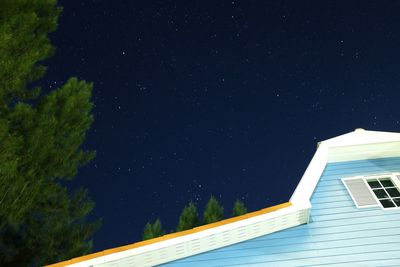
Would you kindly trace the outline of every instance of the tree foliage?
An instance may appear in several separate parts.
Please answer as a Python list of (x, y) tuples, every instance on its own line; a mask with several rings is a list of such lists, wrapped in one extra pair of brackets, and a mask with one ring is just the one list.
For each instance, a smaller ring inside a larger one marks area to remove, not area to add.
[[(182, 231), (194, 228), (202, 223), (207, 224), (219, 221), (223, 219), (224, 215), (224, 209), (218, 202), (215, 197), (211, 196), (205, 207), (203, 215), (202, 221), (200, 220), (197, 209), (196, 205), (192, 202), (185, 206), (179, 218), (178, 225), (175, 231)], [(149, 221), (145, 226), (143, 236), (143, 240), (154, 238), (165, 234), (159, 219), (157, 219), (153, 225)], [(232, 216), (233, 217), (245, 214), (248, 212), (243, 202), (239, 200), (236, 200), (233, 205)]]
[(26, 100), (38, 95), (38, 87), (33, 90), (27, 90), (27, 85), (41, 78), (45, 73), (46, 67), (37, 63), (53, 55), (54, 49), (48, 38), (48, 34), (56, 29), (58, 17), (62, 9), (56, 6), (56, 0), (20, 0), (14, 1), (0, 0), (0, 102), (0, 108), (3, 109), (13, 101)]
[(206, 224), (211, 223), (222, 220), (224, 215), (224, 211), (223, 207), (222, 207), (214, 196), (211, 196), (207, 204), (206, 204), (203, 216), (203, 222)]
[(94, 203), (88, 198), (85, 189), (70, 193), (59, 181), (72, 179), (76, 174), (78, 169), (94, 157), (94, 152), (80, 149), (93, 120), (91, 110), (93, 105), (91, 101), (92, 84), (72, 78), (63, 86), (47, 94), (40, 94), (40, 88), (31, 85), (44, 75), (46, 68), (39, 63), (53, 54), (54, 49), (48, 38), (48, 34), (56, 29), (58, 16), (61, 10), (56, 4), (56, 0), (22, 0), (14, 1), (0, 0), (0, 266), (17, 266), (42, 265), (85, 254), (91, 250), (90, 237), (99, 226), (99, 221), (87, 222), (85, 218), (94, 207)]
[(247, 209), (242, 201), (238, 200), (237, 199), (234, 203), (232, 214), (233, 217), (243, 215), (247, 213)]
[(196, 205), (192, 202), (191, 202), (186, 206), (185, 206), (179, 218), (178, 226), (177, 227), (177, 231), (181, 231), (191, 229), (199, 225), (199, 217)]
[(157, 237), (163, 236), (165, 234), (165, 230), (163, 228), (160, 220), (158, 219), (156, 219), (156, 220), (152, 225), (149, 221), (145, 226), (145, 227), (143, 235), (143, 240), (146, 240), (151, 239)]
[(92, 223), (87, 223), (86, 218), (87, 213), (93, 209), (94, 203), (88, 199), (86, 190), (81, 189), (76, 191), (71, 195), (68, 195), (66, 188), (51, 182), (47, 182), (42, 186), (42, 190), (46, 192), (46, 196), (36, 204), (34, 209), (30, 210), (27, 215), (21, 221), (7, 224), (2, 230), (0, 249), (2, 253), (0, 260), (0, 266), (32, 266), (42, 266), (47, 263), (65, 260), (81, 255), (89, 253), (92, 247), (92, 241), (81, 242), (90, 238), (93, 233), (99, 226), (99, 221)]

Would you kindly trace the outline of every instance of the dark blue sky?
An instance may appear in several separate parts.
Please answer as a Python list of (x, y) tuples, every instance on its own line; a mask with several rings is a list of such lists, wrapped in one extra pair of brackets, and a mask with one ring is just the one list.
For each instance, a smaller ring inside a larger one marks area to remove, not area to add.
[(159, 217), (168, 230), (172, 230), (184, 205), (193, 199), (201, 209), (212, 193), (220, 200), (229, 215), (234, 199), (242, 199), (251, 211), (288, 201), (316, 149), (316, 142), (362, 127), (371, 130), (400, 131), (400, 91), (400, 1), (289, 1), (108, 1), (104, 0), (82, 1), (61, 0), (60, 4), (64, 7), (58, 29), (51, 37), (57, 49), (55, 56), (48, 61), (49, 69), (44, 81), (48, 88), (60, 85), (73, 75), (94, 83), (95, 120), (84, 147), (97, 150), (97, 158), (81, 170), (71, 186), (86, 186), (97, 205), (93, 217), (104, 217), (103, 227), (94, 237), (95, 251), (140, 241), (145, 222)]

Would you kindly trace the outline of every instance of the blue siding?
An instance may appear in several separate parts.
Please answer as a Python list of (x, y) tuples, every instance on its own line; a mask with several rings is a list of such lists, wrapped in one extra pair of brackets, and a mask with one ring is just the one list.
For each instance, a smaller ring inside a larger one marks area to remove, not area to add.
[(400, 172), (400, 158), (387, 158), (380, 159), (335, 163), (328, 164), (325, 169), (311, 199), (312, 207), (310, 224), (303, 225), (216, 250), (189, 257), (162, 265), (172, 267), (188, 266), (192, 267), (203, 266), (272, 266), (276, 267), (285, 266), (400, 266), (400, 210), (383, 210), (379, 208), (357, 209), (352, 201), (340, 179), (358, 175), (370, 175), (383, 173)]

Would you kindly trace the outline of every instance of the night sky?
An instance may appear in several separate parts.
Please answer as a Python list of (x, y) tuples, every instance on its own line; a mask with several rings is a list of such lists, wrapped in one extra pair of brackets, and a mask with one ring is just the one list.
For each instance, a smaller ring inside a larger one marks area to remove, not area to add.
[(55, 56), (45, 63), (50, 67), (44, 79), (44, 89), (56, 88), (73, 75), (94, 83), (93, 100), (95, 121), (87, 137), (84, 148), (97, 150), (97, 158), (80, 170), (70, 188), (82, 186), (88, 188), (92, 199), (97, 203), (92, 218), (103, 218), (103, 227), (94, 235), (94, 250), (98, 251), (139, 241), (146, 222), (159, 217), (167, 230), (175, 229), (181, 209), (191, 200), (197, 203), (201, 211), (211, 194), (221, 201), (228, 216), (235, 199), (242, 199), (250, 211), (288, 201), (316, 149), (317, 142), (351, 131), (359, 127), (371, 130), (400, 131), (400, 16), (400, 1), (172, 1), (137, 1), (107, 0), (85, 1), (59, 0), (64, 8), (57, 31), (50, 36), (57, 49)]

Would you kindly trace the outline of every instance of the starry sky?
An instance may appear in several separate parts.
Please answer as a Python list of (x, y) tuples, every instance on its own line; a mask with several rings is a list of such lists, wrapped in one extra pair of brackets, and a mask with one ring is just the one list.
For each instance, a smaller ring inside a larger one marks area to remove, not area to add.
[(55, 56), (45, 63), (50, 67), (44, 79), (45, 90), (55, 88), (73, 76), (93, 82), (94, 122), (83, 147), (97, 150), (97, 158), (82, 168), (70, 187), (87, 187), (96, 205), (92, 218), (103, 218), (103, 227), (94, 235), (94, 251), (120, 246), (140, 240), (145, 223), (160, 218), (167, 231), (174, 229), (181, 210), (190, 200), (196, 202), (201, 210), (212, 193), (223, 205), (229, 216), (234, 199), (242, 199), (250, 211), (288, 201), (316, 149), (317, 142), (351, 131), (359, 127), (371, 130), (400, 131), (400, 87), (400, 1), (207, 1), (185, 1), (59, 0), (64, 8), (57, 31), (50, 36), (57, 49)]

